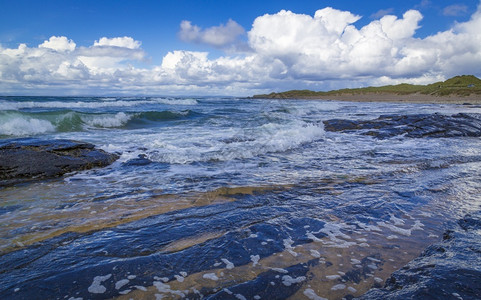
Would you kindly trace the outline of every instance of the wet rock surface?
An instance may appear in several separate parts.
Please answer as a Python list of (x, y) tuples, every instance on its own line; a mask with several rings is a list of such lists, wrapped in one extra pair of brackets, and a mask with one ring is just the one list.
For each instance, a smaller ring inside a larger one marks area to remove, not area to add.
[(24, 182), (32, 180), (58, 177), (70, 172), (89, 169), (97, 167), (103, 167), (109, 165), (117, 159), (118, 155), (108, 153), (102, 150), (96, 149), (94, 145), (82, 142), (70, 140), (44, 140), (32, 138), (5, 140), (0, 143), (0, 186), (5, 186)]
[[(130, 281), (129, 286), (157, 286), (162, 287), (176, 281), (174, 274), (184, 272), (190, 274), (208, 270), (215, 272), (215, 263), (225, 258), (236, 266), (252, 264), (251, 255), (257, 255), (261, 259), (284, 250), (283, 239), (293, 238), (293, 246), (310, 241), (305, 237), (308, 230), (322, 229), (326, 223), (312, 218), (299, 218), (288, 221), (292, 229), (285, 229), (273, 224), (267, 224), (260, 221), (273, 218), (282, 218), (288, 208), (294, 212), (296, 208), (258, 205), (256, 197), (249, 196), (240, 201), (206, 207), (202, 209), (192, 208), (149, 218), (116, 227), (87, 234), (75, 233), (68, 233), (32, 246), (0, 256), (0, 294), (9, 299), (51, 299), (62, 294), (89, 299), (106, 299), (119, 296), (124, 289), (115, 289), (115, 283), (133, 274), (138, 275)], [(311, 261), (289, 267), (286, 274), (275, 272), (265, 272), (252, 281), (232, 286), (230, 291), (250, 295), (258, 295), (265, 299), (284, 299), (283, 295), (294, 294), (302, 285), (301, 281), (285, 285), (280, 275), (288, 275), (295, 279), (306, 275), (308, 266), (319, 262)], [(230, 229), (228, 233), (185, 249), (172, 249), (166, 248), (172, 241), (185, 239), (203, 232), (207, 228), (213, 232), (223, 232)], [(105, 277), (101, 284), (107, 289), (97, 296), (86, 288), (92, 285), (93, 278), (100, 275)], [(226, 299), (227, 295), (213, 288), (205, 288), (199, 292), (210, 299)], [(199, 295), (190, 294), (188, 299), (202, 299)], [(267, 297), (277, 288), (276, 298)], [(315, 236), (321, 238), (326, 234), (320, 233)], [(233, 230), (238, 226), (243, 230)], [(276, 285), (269, 285), (272, 280)], [(269, 240), (267, 244), (262, 243)]]
[(370, 120), (359, 120), (333, 119), (324, 121), (325, 130), (335, 132), (346, 132), (363, 131), (362, 134), (376, 137), (382, 139), (403, 135), (407, 137), (416, 138), (430, 137), (434, 138), (451, 137), (460, 137), (464, 136), (475, 137), (481, 137), (481, 114), (475, 114), (459, 113), (450, 116), (436, 113), (433, 114), (395, 115), (383, 115), (376, 119)]
[(358, 299), (473, 299), (480, 299), (481, 295), (481, 211), (475, 214), (469, 215), (458, 221), (457, 227), (445, 232), (442, 242), (430, 246), (416, 259), (394, 273), (386, 282), (384, 288), (371, 290)]

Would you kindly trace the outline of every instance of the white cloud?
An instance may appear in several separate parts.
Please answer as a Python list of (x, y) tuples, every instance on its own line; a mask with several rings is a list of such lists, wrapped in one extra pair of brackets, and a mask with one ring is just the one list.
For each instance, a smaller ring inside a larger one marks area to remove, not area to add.
[[(139, 42), (130, 37), (101, 38), (89, 46), (78, 46), (66, 37), (52, 37), (35, 48), (22, 44), (15, 48), (0, 48), (0, 91), (7, 93), (33, 93), (38, 92), (67, 93), (192, 94), (221, 94), (250, 95), (260, 92), (298, 88), (326, 89), (406, 82), (419, 83), (429, 83), (460, 74), (481, 75), (481, 6), (469, 21), (455, 24), (451, 29), (418, 39), (415, 35), (422, 18), (421, 13), (415, 10), (408, 11), (401, 17), (386, 15), (361, 27), (355, 26), (360, 17), (350, 12), (328, 8), (320, 9), (312, 16), (283, 10), (275, 14), (266, 14), (255, 19), (247, 37), (247, 42), (252, 52), (210, 59), (207, 52), (176, 50), (168, 52), (164, 57), (161, 64), (149, 67), (135, 67), (147, 57)], [(218, 47), (227, 47), (237, 42), (241, 31), (234, 21), (217, 27), (202, 29), (185, 20), (181, 32), (185, 40), (208, 44)]]
[(52, 36), (48, 41), (44, 41), (43, 43), (39, 45), (39, 48), (46, 48), (58, 51), (71, 51), (75, 50), (76, 46), (76, 45), (72, 40), (68, 40), (67, 37), (63, 36)]
[(133, 49), (139, 49), (141, 45), (141, 42), (137, 41), (130, 37), (125, 36), (123, 37), (108, 38), (104, 37), (100, 38), (99, 40), (94, 42), (94, 46), (111, 46), (124, 48)]
[(289, 70), (290, 76), (295, 79), (306, 78), (321, 80), (337, 77), (344, 77), (371, 74), (378, 77), (382, 73), (386, 74), (393, 73), (392, 68), (395, 64), (401, 48), (407, 43), (405, 39), (412, 38), (422, 17), (419, 12), (412, 10), (405, 13), (402, 19), (388, 15), (372, 22), (358, 30), (353, 24), (361, 18), (350, 13), (328, 8), (317, 11), (313, 18), (307, 15), (295, 14), (289, 11), (282, 11), (274, 15), (266, 15), (257, 18), (254, 22), (252, 30), (248, 33), (250, 45), (258, 53), (265, 56), (277, 58), (285, 64)]
[(464, 15), (468, 12), (468, 8), (466, 5), (462, 4), (454, 4), (449, 6), (448, 6), (443, 9), (443, 15), (448, 16), (459, 16)]
[(180, 39), (184, 41), (205, 44), (219, 48), (222, 48), (230, 45), (237, 41), (239, 36), (244, 34), (245, 32), (242, 26), (229, 18), (228, 23), (204, 29), (192, 24), (190, 21), (185, 20), (181, 22), (180, 27), (179, 35)]

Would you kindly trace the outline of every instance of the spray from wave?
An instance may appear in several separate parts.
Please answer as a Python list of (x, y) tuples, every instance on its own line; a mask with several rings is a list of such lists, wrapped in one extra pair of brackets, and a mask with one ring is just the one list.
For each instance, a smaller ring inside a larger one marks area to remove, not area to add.
[(112, 129), (116, 128), (129, 129), (158, 126), (166, 122), (176, 120), (193, 118), (201, 114), (189, 110), (183, 111), (137, 112), (99, 113), (84, 113), (68, 110), (61, 111), (32, 113), (28, 112), (10, 111), (6, 111), (0, 112), (0, 136), (8, 136), (10, 137), (35, 135), (58, 132), (69, 132), (86, 131), (100, 129)]
[(246, 159), (270, 153), (283, 152), (297, 148), (303, 145), (323, 138), (324, 134), (324, 129), (320, 126), (313, 124), (309, 124), (300, 121), (287, 124), (281, 124), (269, 123), (257, 128), (253, 128), (244, 132), (235, 132), (230, 129), (220, 130), (205, 137), (201, 132), (196, 133), (186, 134), (182, 137), (171, 137), (165, 133), (161, 133), (151, 137), (148, 148), (152, 150), (148, 155), (149, 159), (154, 161), (175, 164), (182, 164), (198, 162), (219, 161), (228, 161), (238, 159)]

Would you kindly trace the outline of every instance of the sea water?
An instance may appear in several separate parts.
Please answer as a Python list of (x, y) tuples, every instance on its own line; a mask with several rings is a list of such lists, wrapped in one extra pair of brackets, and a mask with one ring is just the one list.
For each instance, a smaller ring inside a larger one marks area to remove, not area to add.
[(0, 289), (3, 294), (19, 298), (32, 296), (40, 287), (43, 298), (89, 298), (93, 296), (137, 298), (247, 298), (336, 299), (361, 295), (371, 287), (380, 286), (391, 273), (415, 257), (429, 244), (438, 241), (447, 226), (470, 211), (479, 210), (481, 142), (478, 138), (408, 138), (403, 136), (387, 139), (379, 139), (353, 132), (325, 132), (322, 120), (339, 118), (352, 120), (373, 119), (385, 114), (454, 113), (463, 112), (481, 113), (480, 107), (460, 105), (248, 99), (213, 97), (194, 98), (138, 97), (0, 97), (0, 138), (37, 137), (47, 139), (71, 139), (94, 143), (98, 148), (121, 155), (116, 162), (105, 168), (73, 173), (62, 178), (41, 181), (0, 189), (0, 246), (1, 256)]

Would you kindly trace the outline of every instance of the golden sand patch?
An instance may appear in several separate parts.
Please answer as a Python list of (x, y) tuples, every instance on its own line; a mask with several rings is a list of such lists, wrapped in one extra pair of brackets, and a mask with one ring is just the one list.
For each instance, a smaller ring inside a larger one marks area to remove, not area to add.
[(205, 206), (213, 204), (235, 201), (234, 195), (248, 195), (290, 188), (286, 186), (271, 186), (223, 187), (207, 192), (191, 192), (180, 194), (161, 194), (140, 200), (130, 198), (91, 202), (83, 202), (73, 203), (69, 201), (64, 202), (72, 205), (68, 208), (58, 209), (46, 207), (42, 209), (33, 207), (33, 205), (26, 210), (15, 211), (15, 215), (4, 217), (2, 235), (6, 235), (10, 231), (15, 231), (19, 229), (31, 228), (24, 233), (18, 234), (14, 237), (10, 238), (3, 236), (5, 242), (0, 243), (0, 252), (5, 253), (51, 238), (55, 237), (67, 232), (75, 232), (84, 233), (116, 226), (148, 217), (187, 208)]
[[(254, 257), (250, 263), (240, 266), (228, 265), (228, 261), (219, 256), (219, 261), (209, 270), (192, 274), (176, 275), (177, 279), (165, 282), (161, 279), (164, 274), (160, 274), (155, 278), (154, 285), (141, 290), (131, 287), (125, 287), (129, 290), (127, 294), (114, 298), (119, 300), (136, 299), (155, 299), (156, 295), (165, 299), (182, 299), (182, 295), (193, 294), (205, 288), (217, 293), (225, 288), (228, 293), (230, 287), (253, 280), (262, 273), (269, 271), (277, 272), (276, 280), (270, 284), (283, 284), (283, 275), (290, 275), (286, 269), (292, 266), (318, 259), (318, 264), (308, 268), (304, 278), (298, 277), (302, 282), (302, 286), (289, 299), (304, 299), (306, 290), (321, 297), (329, 299), (341, 299), (347, 295), (359, 296), (363, 294), (375, 285), (381, 286), (392, 272), (404, 265), (418, 255), (425, 246), (425, 236), (420, 232), (412, 239), (391, 240), (386, 238), (388, 232), (378, 233), (367, 234), (353, 233), (343, 241), (355, 243), (348, 247), (339, 247), (334, 245), (328, 236), (309, 243), (287, 248), (283, 251), (258, 260)], [(200, 236), (196, 240), (200, 242), (206, 238)], [(349, 280), (356, 277), (360, 280)]]

